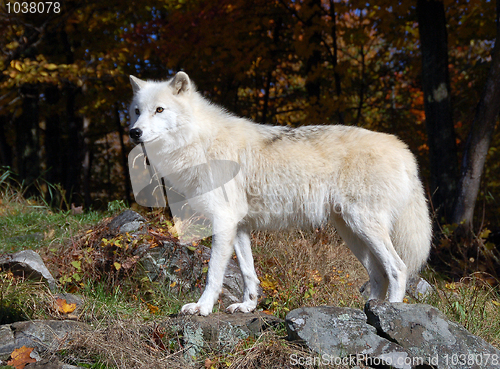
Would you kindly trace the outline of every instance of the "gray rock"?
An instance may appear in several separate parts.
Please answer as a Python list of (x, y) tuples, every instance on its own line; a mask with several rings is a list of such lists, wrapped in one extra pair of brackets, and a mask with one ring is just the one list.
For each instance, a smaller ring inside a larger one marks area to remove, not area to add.
[(0, 360), (2, 359), (6, 360), (10, 355), (16, 348), (16, 341), (14, 337), (14, 333), (10, 325), (2, 325), (0, 328)]
[(126, 210), (120, 214), (113, 219), (108, 225), (109, 230), (113, 233), (128, 233), (135, 232), (139, 231), (142, 226), (147, 222), (141, 215), (134, 211), (130, 210)]
[(183, 344), (186, 349), (185, 354), (185, 359), (189, 361), (194, 359), (199, 356), (202, 352), (230, 352), (240, 340), (252, 336), (257, 337), (265, 330), (282, 323), (282, 320), (274, 316), (259, 312), (254, 313), (238, 313), (232, 314), (218, 313), (212, 314), (206, 317), (198, 316), (182, 316), (174, 317), (162, 323), (163, 326), (171, 331), (181, 334), (183, 338)]
[[(368, 322), (376, 328), (381, 335), (404, 347), (415, 360), (423, 359), (425, 364), (432, 365), (437, 368), (469, 369), (491, 367), (500, 367), (500, 351), (480, 338), (473, 335), (460, 325), (447, 319), (444, 314), (432, 306), (421, 304), (390, 303), (381, 301), (369, 301), (365, 306)], [(486, 358), (490, 358), (490, 365), (485, 365)], [(492, 365), (495, 357), (497, 365)]]
[(54, 291), (56, 287), (56, 282), (50, 272), (45, 265), (39, 254), (32, 250), (25, 250), (10, 254), (0, 256), (0, 268), (11, 270), (13, 273), (22, 275), (26, 278), (37, 280), (43, 280), (47, 282), (51, 290)]
[(79, 322), (66, 320), (60, 321), (51, 320), (43, 321), (35, 320), (37, 321), (26, 321), (0, 326), (0, 359), (7, 359), (13, 351), (23, 346), (35, 348), (37, 352), (42, 353), (48, 352), (53, 353), (65, 348), (72, 339), (77, 335), (89, 330), (88, 326)]
[(423, 278), (419, 277), (409, 279), (407, 286), (406, 293), (416, 299), (419, 300), (429, 295), (433, 290), (433, 286)]
[(390, 365), (394, 368), (412, 368), (405, 363), (409, 355), (404, 348), (378, 335), (375, 328), (367, 324), (367, 317), (361, 310), (328, 306), (320, 307), (306, 307), (291, 311), (286, 317), (286, 326), (290, 340), (298, 340), (304, 343), (312, 350), (321, 357), (322, 363), (331, 365), (340, 363), (357, 364), (363, 363), (367, 364)]
[(57, 309), (55, 310), (58, 310), (59, 314), (63, 315), (64, 319), (67, 319), (76, 320), (81, 313), (84, 306), (84, 300), (82, 296), (77, 295), (69, 293), (59, 293), (54, 296), (56, 299), (60, 299), (65, 300), (67, 304), (72, 305), (70, 304), (75, 304), (76, 306), (75, 310), (69, 313), (65, 314)]
[[(189, 244), (181, 244), (169, 241), (170, 242), (163, 242), (163, 245), (147, 251), (140, 261), (146, 272), (151, 280), (166, 283), (170, 285), (174, 285), (174, 289), (192, 290), (204, 284), (211, 251), (208, 247), (201, 245), (195, 247)], [(227, 267), (223, 282), (223, 287), (221, 295), (222, 304), (224, 308), (236, 302), (241, 302), (243, 294), (244, 284), (240, 269), (236, 260), (231, 259)]]
[[(406, 294), (412, 297), (417, 300), (420, 300), (424, 298), (430, 293), (432, 292), (433, 287), (424, 279), (420, 277), (416, 277), (408, 280), (406, 290)], [(366, 281), (359, 289), (359, 290), (363, 297), (368, 300), (370, 293), (371, 287), (369, 281)]]
[[(300, 340), (319, 356), (321, 363), (359, 365), (363, 367), (377, 367), (422, 369), (426, 368), (443, 369), (464, 369), (495, 368), (500, 367), (500, 351), (483, 340), (471, 334), (460, 325), (449, 320), (437, 309), (429, 305), (419, 304), (390, 303), (383, 301), (369, 301), (365, 307), (366, 314), (356, 309), (332, 307), (316, 307), (296, 309), (287, 315), (286, 322), (289, 338), (293, 340)], [(349, 361), (336, 360), (344, 358)]]

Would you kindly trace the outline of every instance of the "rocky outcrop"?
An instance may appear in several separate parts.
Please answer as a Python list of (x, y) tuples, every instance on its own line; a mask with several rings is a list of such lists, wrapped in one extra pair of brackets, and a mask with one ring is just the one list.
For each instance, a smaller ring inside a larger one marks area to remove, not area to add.
[[(169, 241), (164, 241), (161, 246), (155, 248), (147, 251), (140, 261), (151, 280), (165, 283), (171, 286), (173, 290), (181, 289), (185, 290), (192, 290), (204, 286), (206, 274), (210, 257), (211, 249), (202, 245), (193, 246), (189, 244), (181, 244)], [(222, 292), (220, 298), (224, 308), (236, 302), (241, 302), (243, 294), (244, 283), (239, 266), (236, 260), (231, 259), (226, 269), (223, 284)]]
[(32, 250), (24, 250), (11, 254), (0, 256), (0, 268), (11, 271), (26, 278), (39, 281), (42, 280), (46, 282), (51, 290), (54, 291), (56, 287), (56, 281), (44, 263), (39, 254)]
[[(427, 363), (439, 368), (469, 369), (491, 367), (500, 367), (500, 351), (480, 338), (469, 333), (464, 327), (450, 320), (439, 310), (431, 306), (423, 304), (416, 304), (390, 303), (378, 301), (369, 301), (365, 308), (369, 324), (375, 327), (380, 335), (385, 337), (403, 347), (412, 358), (427, 358)], [(491, 366), (485, 365), (485, 359), (489, 358)]]
[(24, 346), (34, 348), (39, 354), (48, 353), (54, 353), (66, 348), (70, 341), (83, 332), (89, 332), (90, 328), (85, 324), (79, 322), (67, 320), (36, 320), (34, 321), (24, 321), (0, 326), (0, 359), (6, 359), (14, 350)]
[[(171, 317), (159, 323), (155, 323), (155, 328), (159, 327), (171, 337), (178, 337), (184, 349), (184, 359), (188, 362), (199, 360), (203, 352), (231, 352), (240, 341), (249, 337), (258, 337), (265, 331), (281, 323), (281, 320), (271, 315), (260, 312), (246, 314), (242, 313), (230, 314), (216, 313), (207, 317), (195, 316), (181, 316)], [(71, 350), (71, 343), (79, 337), (92, 335), (93, 328), (83, 323), (67, 320), (56, 321), (50, 320), (46, 321), (26, 321), (0, 326), (0, 367), (3, 360), (7, 360), (14, 350), (24, 347), (34, 348), (33, 355), (36, 360), (42, 362), (35, 368), (59, 368), (66, 364), (60, 363), (55, 355), (63, 350)], [(50, 361), (42, 361), (43, 357), (51, 357)], [(117, 329), (115, 326), (107, 329)], [(143, 329), (148, 329), (146, 324)]]
[[(349, 364), (372, 360), (376, 364), (387, 365), (394, 362), (404, 361), (409, 355), (404, 348), (377, 334), (376, 328), (368, 324), (366, 314), (359, 309), (324, 306), (322, 307), (307, 307), (294, 310), (287, 315), (286, 322), (289, 338), (293, 340), (299, 340), (303, 342), (313, 351), (321, 356), (322, 363), (327, 365), (340, 364)], [(404, 365), (392, 365), (396, 368), (409, 368)]]
[(147, 224), (146, 219), (136, 212), (131, 210), (126, 210), (114, 218), (108, 225), (109, 230), (112, 234), (123, 233), (140, 232), (144, 232), (144, 228)]
[[(500, 367), (500, 351), (447, 318), (437, 308), (422, 304), (410, 304), (369, 301), (363, 310), (328, 306), (299, 308), (289, 313), (286, 318), (286, 326), (290, 340), (301, 341), (312, 350), (310, 358), (290, 357), (292, 365), (328, 367), (362, 367), (410, 369), (467, 369)], [(141, 240), (142, 235), (148, 232), (148, 224), (142, 216), (132, 211), (125, 211), (106, 225), (105, 236), (111, 238), (124, 233), (138, 240), (134, 254), (151, 280), (168, 284), (172, 290), (200, 290), (204, 285), (211, 249), (201, 244), (183, 244), (170, 237), (159, 237), (155, 247)], [(204, 352), (231, 352), (240, 341), (252, 336), (258, 336), (271, 327), (281, 324), (281, 320), (271, 315), (257, 312), (248, 314), (238, 313), (234, 314), (216, 313), (207, 317), (191, 316), (175, 316), (157, 324), (182, 344), (185, 362), (193, 362), (200, 358)], [(56, 294), (53, 308), (63, 320), (18, 322), (0, 326), (0, 361), (9, 357), (14, 350), (24, 346), (34, 348), (38, 362), (29, 365), (35, 369), (70, 368), (56, 359), (55, 354), (65, 349), (70, 341), (77, 335), (92, 333), (92, 327), (68, 319), (78, 319), (84, 302), (80, 297), (67, 294)], [(56, 282), (37, 253), (29, 250), (0, 257), (0, 267), (33, 279), (45, 281), (53, 290), (56, 286)], [(236, 259), (231, 259), (224, 278), (221, 310), (233, 303), (241, 300), (244, 284)], [(417, 300), (433, 288), (421, 278), (409, 283), (407, 292)], [(51, 361), (43, 361), (42, 357), (51, 356)], [(67, 313), (64, 307), (75, 304)], [(369, 285), (365, 285), (364, 291), (369, 294)], [(111, 332), (116, 328), (108, 327)]]
[[(290, 339), (303, 341), (318, 356), (323, 364), (363, 364), (369, 367), (381, 366), (406, 369), (419, 368), (454, 369), (493, 368), (500, 364), (500, 351), (480, 338), (473, 335), (458, 324), (449, 320), (436, 308), (423, 304), (392, 303), (379, 301), (369, 301), (365, 307), (365, 312), (356, 309), (332, 307), (315, 307), (296, 309), (289, 313), (285, 319)], [(485, 365), (488, 359), (489, 365)]]
[(253, 313), (237, 313), (233, 314), (219, 313), (215, 313), (206, 317), (198, 316), (182, 316), (174, 317), (166, 321), (161, 324), (172, 333), (183, 337), (183, 345), (186, 349), (184, 356), (186, 360), (190, 361), (198, 357), (201, 352), (230, 352), (241, 340), (252, 336), (257, 337), (265, 331), (283, 322), (275, 316), (259, 312)]

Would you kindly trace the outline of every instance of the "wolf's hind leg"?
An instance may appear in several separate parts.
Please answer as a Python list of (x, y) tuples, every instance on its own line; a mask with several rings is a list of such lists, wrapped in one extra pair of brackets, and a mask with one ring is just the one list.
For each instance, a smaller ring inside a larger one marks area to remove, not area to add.
[(244, 283), (244, 293), (242, 302), (233, 304), (226, 308), (226, 312), (233, 313), (238, 311), (246, 313), (255, 310), (257, 304), (259, 280), (255, 271), (251, 247), (250, 232), (246, 229), (239, 229), (236, 237), (234, 246)]
[[(402, 302), (406, 292), (407, 272), (407, 267), (395, 250), (388, 231), (382, 230), (377, 227), (370, 228), (369, 226), (364, 229), (363, 239), (370, 249), (373, 256), (374, 265), (376, 262), (384, 273), (386, 284), (387, 296), (388, 302)], [(370, 298), (381, 298), (372, 291)]]
[(343, 219), (337, 219), (335, 222), (335, 226), (338, 233), (349, 248), (358, 259), (368, 272), (370, 280), (370, 294), (369, 299), (385, 299), (389, 283), (388, 279), (383, 268), (362, 238), (358, 235), (347, 225)]

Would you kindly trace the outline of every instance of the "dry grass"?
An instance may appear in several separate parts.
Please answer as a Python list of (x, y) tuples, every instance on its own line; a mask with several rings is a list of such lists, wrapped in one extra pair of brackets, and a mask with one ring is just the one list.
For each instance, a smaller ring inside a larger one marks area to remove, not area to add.
[(263, 307), (282, 318), (290, 310), (303, 306), (333, 305), (362, 308), (364, 301), (359, 291), (359, 287), (369, 279), (365, 269), (341, 240), (331, 227), (309, 232), (295, 231), (284, 233), (255, 233), (253, 239), (256, 267), (266, 296), (262, 303)]
[(140, 323), (136, 321), (115, 320), (105, 322), (94, 330), (92, 334), (82, 335), (73, 341), (69, 350), (70, 354), (65, 360), (73, 360), (79, 363), (93, 363), (97, 360), (108, 367), (120, 369), (137, 368), (182, 369), (190, 366), (182, 356), (183, 350), (177, 347), (169, 348), (168, 339), (178, 339), (178, 337), (165, 337), (164, 333), (160, 333), (154, 323)]
[[(230, 353), (222, 356), (210, 357), (205, 360), (205, 368), (216, 369), (281, 369), (303, 368), (303, 365), (296, 365), (300, 360), (304, 361), (308, 358), (314, 359), (315, 354), (313, 354), (303, 346), (285, 340), (274, 332), (272, 331), (265, 333), (255, 340), (250, 340), (244, 341)], [(325, 367), (320, 361), (318, 365), (305, 367), (321, 368)], [(348, 367), (340, 366), (335, 366), (334, 369), (343, 369)], [(332, 366), (327, 367), (332, 368)]]
[(92, 363), (98, 358), (101, 364), (106, 366), (119, 369), (138, 368), (182, 369), (187, 368), (228, 369), (259, 369), (298, 368), (292, 363), (291, 357), (303, 358), (313, 355), (303, 347), (294, 343), (287, 342), (284, 338), (273, 331), (267, 332), (256, 338), (250, 338), (243, 340), (230, 352), (212, 352), (195, 360), (189, 360), (185, 358), (184, 353), (187, 348), (182, 348), (182, 337), (170, 334), (164, 330), (160, 329), (156, 323), (141, 323), (126, 321), (116, 321), (104, 327), (98, 328), (90, 335), (81, 336), (74, 341), (69, 349), (70, 355), (65, 359), (70, 362), (72, 356), (79, 363), (87, 362)]
[(475, 273), (468, 277), (461, 278), (458, 282), (434, 281), (435, 293), (430, 296), (426, 302), (436, 307), (444, 313), (452, 320), (457, 322), (464, 326), (469, 332), (482, 338), (496, 347), (500, 347), (500, 295), (498, 285), (492, 287), (488, 282), (490, 275), (485, 276), (481, 273)]

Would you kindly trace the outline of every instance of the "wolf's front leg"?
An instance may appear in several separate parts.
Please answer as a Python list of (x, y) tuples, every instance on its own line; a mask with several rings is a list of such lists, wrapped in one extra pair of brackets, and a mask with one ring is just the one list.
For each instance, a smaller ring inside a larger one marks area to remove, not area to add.
[(223, 279), (227, 265), (231, 257), (233, 250), (233, 244), (236, 232), (236, 227), (229, 230), (225, 230), (214, 235), (213, 240), (210, 260), (208, 268), (206, 288), (197, 303), (190, 303), (183, 306), (181, 310), (181, 314), (188, 314), (193, 315), (197, 314), (205, 316), (209, 315), (212, 312), (213, 306), (218, 299), (222, 289)]
[(242, 302), (233, 304), (226, 308), (226, 312), (233, 313), (238, 311), (246, 313), (254, 311), (257, 305), (259, 280), (255, 271), (251, 247), (250, 232), (246, 229), (239, 229), (236, 238), (234, 246), (243, 278), (244, 282), (244, 293)]

